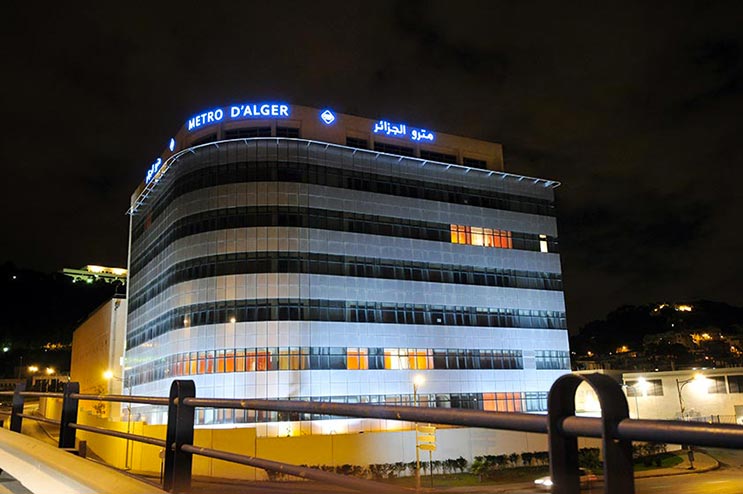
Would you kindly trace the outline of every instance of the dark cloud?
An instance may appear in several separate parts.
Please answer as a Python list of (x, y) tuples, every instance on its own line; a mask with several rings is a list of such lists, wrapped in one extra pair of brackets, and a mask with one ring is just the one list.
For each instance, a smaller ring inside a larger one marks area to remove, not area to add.
[(364, 115), (403, 119), (426, 127), (504, 143), (507, 171), (559, 180), (558, 198), (560, 237), (570, 324), (573, 328), (622, 304), (666, 299), (709, 298), (742, 305), (740, 250), (740, 116), (743, 109), (743, 36), (740, 4), (720, 2), (616, 2), (589, 7), (553, 2), (507, 2), (390, 1), (384, 2), (288, 2), (275, 6), (251, 2), (153, 3), (145, 10), (101, 3), (75, 7), (55, 3), (40, 9), (16, 3), (6, 7), (2, 34), (3, 86), (0, 97), (4, 118), (0, 156), (7, 183), (0, 204), (5, 212), (0, 258), (47, 271), (94, 262), (121, 265), (126, 263), (128, 200), (150, 161), (189, 115), (210, 106), (261, 96)]

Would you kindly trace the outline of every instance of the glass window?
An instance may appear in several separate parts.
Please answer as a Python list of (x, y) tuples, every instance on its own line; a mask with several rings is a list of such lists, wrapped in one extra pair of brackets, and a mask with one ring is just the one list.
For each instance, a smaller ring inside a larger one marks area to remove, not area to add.
[(729, 389), (730, 393), (743, 393), (743, 375), (731, 375), (727, 377), (728, 381)]
[(222, 350), (216, 352), (216, 372), (219, 373), (223, 373), (225, 368), (224, 358), (225, 352)]
[(235, 372), (235, 351), (232, 349), (225, 351), (225, 372), (230, 373)]
[(708, 378), (710, 382), (707, 391), (711, 394), (727, 394), (726, 381), (724, 376), (714, 376)]
[(245, 372), (246, 370), (245, 349), (237, 349), (235, 353), (235, 372)]

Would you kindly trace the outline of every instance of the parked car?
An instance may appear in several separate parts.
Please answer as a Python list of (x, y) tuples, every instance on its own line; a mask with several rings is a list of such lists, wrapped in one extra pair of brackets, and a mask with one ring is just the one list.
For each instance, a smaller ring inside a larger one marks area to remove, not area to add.
[[(593, 482), (597, 481), (597, 476), (591, 471), (587, 469), (579, 468), (580, 484), (581, 488), (587, 487)], [(545, 476), (535, 480), (534, 483), (537, 488), (541, 490), (547, 491), (551, 491), (553, 483), (549, 476)]]

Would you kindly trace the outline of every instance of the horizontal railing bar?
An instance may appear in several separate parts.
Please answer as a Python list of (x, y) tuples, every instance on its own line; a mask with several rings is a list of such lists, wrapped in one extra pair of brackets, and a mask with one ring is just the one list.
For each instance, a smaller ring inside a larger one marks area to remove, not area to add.
[[(275, 400), (186, 398), (184, 402), (187, 406), (262, 410), (399, 420), (461, 426), (541, 433), (547, 433), (548, 416), (514, 412), (497, 412), (455, 409), (444, 409), (415, 407), (324, 402), (313, 402), (297, 400)], [(721, 446), (743, 450), (743, 427), (730, 424), (715, 424), (677, 421), (625, 419), (619, 424), (616, 439), (691, 444), (702, 446)], [(601, 418), (589, 417), (567, 417), (560, 424), (561, 431), (566, 435), (584, 437), (602, 437)]]
[(185, 444), (181, 446), (181, 451), (188, 453), (255, 467), (282, 473), (298, 477), (332, 484), (364, 492), (386, 493), (395, 494), (409, 493), (409, 490), (373, 481), (327, 472), (309, 467), (305, 467), (222, 451)]
[(659, 420), (639, 420), (625, 419), (618, 424), (618, 438), (645, 441), (684, 444), (691, 444), (701, 446), (743, 449), (743, 427), (732, 424), (716, 424), (681, 421)]
[[(743, 449), (743, 427), (731, 424), (716, 424), (681, 421), (624, 419), (617, 426), (617, 432), (613, 438), (636, 441), (658, 442), (729, 448), (736, 449)], [(588, 417), (568, 417), (560, 422), (560, 432), (569, 436), (602, 438), (602, 423), (600, 418)]]
[(74, 399), (89, 401), (118, 402), (167, 406), (169, 402), (168, 398), (162, 397), (157, 397), (134, 395), (116, 395), (112, 394), (104, 395), (97, 395), (72, 393), (70, 397)]
[(60, 421), (58, 420), (51, 419), (44, 417), (30, 415), (24, 414), (17, 414), (17, 416), (27, 419), (28, 419), (51, 424), (58, 426), (60, 425)]
[(132, 440), (165, 448), (166, 444), (165, 440), (134, 434), (115, 431), (93, 426), (89, 426), (75, 423), (70, 423), (69, 427), (80, 430), (119, 438)]
[(18, 394), (24, 397), (36, 397), (59, 398), (63, 398), (63, 393), (55, 392), (47, 392), (27, 391), (23, 391)]
[(186, 398), (183, 403), (189, 406), (202, 407), (265, 410), (269, 410), (367, 418), (376, 418), (475, 427), (542, 433), (547, 433), (547, 416), (515, 412), (495, 412), (472, 410), (360, 404), (350, 404), (326, 402), (315, 402), (295, 400), (217, 399)]

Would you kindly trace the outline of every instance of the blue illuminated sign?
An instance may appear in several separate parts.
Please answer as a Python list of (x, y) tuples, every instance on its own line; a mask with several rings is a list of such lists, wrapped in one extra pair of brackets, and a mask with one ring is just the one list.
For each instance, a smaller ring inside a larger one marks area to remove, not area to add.
[(290, 116), (290, 109), (289, 105), (281, 103), (259, 103), (257, 104), (246, 104), (234, 105), (224, 108), (213, 109), (194, 116), (187, 121), (187, 130), (192, 131), (204, 126), (221, 122), (225, 120), (234, 120), (251, 119), (271, 117), (278, 118), (285, 118)]
[(176, 142), (174, 138), (171, 138), (169, 142), (168, 149), (172, 152), (174, 151), (176, 144)]
[(158, 158), (151, 166), (148, 170), (146, 176), (145, 183), (148, 184), (156, 175), (159, 170), (162, 163), (162, 159)]
[(320, 117), (323, 122), (327, 125), (330, 125), (335, 122), (336, 118), (335, 114), (329, 109), (326, 109), (320, 113)]
[(434, 133), (425, 129), (409, 127), (409, 128), (404, 124), (394, 124), (384, 120), (380, 120), (374, 124), (373, 133), (393, 137), (409, 139), (412, 141), (417, 142), (423, 141), (434, 142), (435, 138)]

